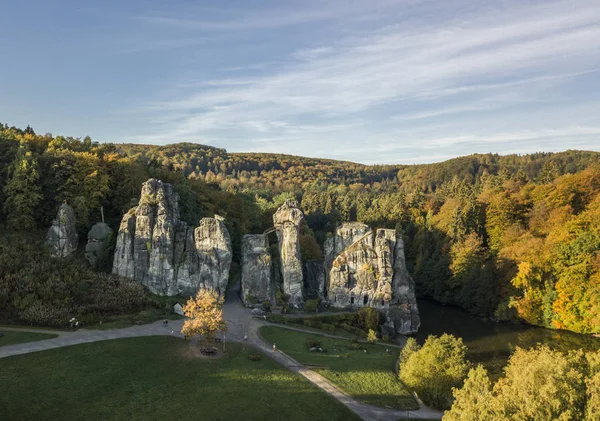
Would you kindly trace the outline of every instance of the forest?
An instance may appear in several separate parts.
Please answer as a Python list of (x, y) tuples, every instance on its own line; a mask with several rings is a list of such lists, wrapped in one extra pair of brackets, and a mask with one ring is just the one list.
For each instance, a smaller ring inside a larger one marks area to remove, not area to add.
[(462, 307), (481, 318), (522, 322), (583, 333), (600, 333), (600, 152), (574, 151), (520, 155), (476, 154), (433, 164), (368, 166), (355, 163), (266, 153), (230, 153), (223, 149), (188, 143), (163, 146), (99, 143), (91, 139), (38, 134), (30, 127), (21, 129), (0, 124), (0, 319), (61, 326), (73, 311), (91, 320), (100, 315), (157, 304), (138, 285), (111, 275), (109, 266), (101, 274), (88, 268), (80, 255), (58, 265), (43, 248), (44, 236), (61, 202), (67, 201), (75, 210), (81, 239), (101, 217), (101, 207), (107, 223), (116, 231), (123, 214), (138, 202), (141, 184), (151, 176), (173, 184), (179, 196), (183, 220), (195, 225), (202, 216), (223, 215), (233, 241), (234, 261), (239, 263), (241, 235), (260, 232), (272, 225), (272, 214), (285, 199), (293, 197), (300, 202), (306, 218), (301, 240), (304, 258), (318, 257), (323, 241), (344, 221), (360, 221), (375, 227), (397, 228), (404, 236), (409, 271), (415, 280), (418, 295)]

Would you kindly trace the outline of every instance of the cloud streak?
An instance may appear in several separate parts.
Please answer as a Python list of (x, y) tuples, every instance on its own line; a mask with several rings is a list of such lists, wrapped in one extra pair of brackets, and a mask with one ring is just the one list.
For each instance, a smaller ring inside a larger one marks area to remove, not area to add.
[[(193, 32), (255, 30), (307, 24), (326, 19), (347, 24), (326, 43), (317, 38), (268, 59), (277, 65), (271, 68), (256, 66), (251, 77), (243, 71), (254, 63), (239, 62), (239, 72), (222, 74), (182, 88), (180, 81), (173, 81), (169, 96), (146, 104), (140, 108), (144, 113), (166, 115), (165, 123), (154, 126), (151, 140), (158, 142), (207, 141), (232, 150), (264, 150), (350, 159), (363, 162), (413, 162), (434, 148), (443, 148), (451, 156), (454, 147), (460, 146), (461, 153), (480, 150), (480, 144), (506, 153), (501, 144), (514, 145), (518, 140), (520, 150), (545, 150), (544, 139), (570, 139), (582, 147), (599, 145), (592, 140), (600, 138), (600, 121), (593, 101), (582, 107), (579, 100), (587, 94), (579, 85), (591, 79), (597, 82), (600, 65), (600, 4), (596, 1), (559, 1), (546, 2), (506, 1), (490, 8), (477, 5), (462, 14), (456, 13), (462, 3), (450, 2), (437, 9), (429, 2), (390, 2), (378, 11), (369, 3), (356, 2), (349, 10), (336, 17), (339, 2), (321, 10), (317, 7), (289, 15), (279, 11), (261, 18), (251, 14), (248, 19), (208, 24), (194, 19), (166, 18), (144, 19), (154, 25), (171, 26)], [(365, 24), (358, 19), (361, 14), (382, 12), (398, 17)], [(374, 144), (393, 144), (409, 143), (410, 157), (405, 148), (370, 148)], [(569, 113), (570, 108), (577, 108), (580, 114)], [(564, 117), (557, 116), (557, 109), (563, 110)], [(447, 156), (438, 150), (436, 156)], [(142, 136), (131, 141), (144, 141)], [(512, 131), (506, 126), (512, 121)]]

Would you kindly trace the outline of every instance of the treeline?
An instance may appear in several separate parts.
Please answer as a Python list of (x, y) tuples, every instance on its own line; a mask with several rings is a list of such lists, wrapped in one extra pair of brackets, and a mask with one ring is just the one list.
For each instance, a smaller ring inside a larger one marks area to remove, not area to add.
[(35, 134), (33, 130), (0, 127), (0, 198), (3, 204), (0, 221), (14, 231), (46, 230), (60, 203), (66, 200), (74, 207), (82, 235), (99, 219), (102, 205), (109, 224), (116, 230), (124, 212), (137, 203), (141, 183), (152, 176), (173, 184), (181, 199), (182, 218), (192, 225), (215, 212), (224, 216), (234, 244), (234, 260), (239, 262), (240, 240), (244, 233), (259, 233), (272, 225), (272, 212), (289, 197), (300, 201), (308, 223), (302, 227), (301, 248), (306, 259), (322, 257), (318, 246), (344, 221), (362, 221), (374, 227), (396, 228), (404, 234), (408, 267), (416, 281), (418, 295), (460, 306), (481, 317), (504, 320), (521, 320), (538, 325), (587, 333), (600, 333), (600, 153), (576, 151), (502, 156), (492, 154), (467, 156), (435, 164), (412, 166), (366, 166), (355, 163), (281, 155), (228, 153), (222, 149), (192, 144), (161, 146), (100, 144), (84, 139)]

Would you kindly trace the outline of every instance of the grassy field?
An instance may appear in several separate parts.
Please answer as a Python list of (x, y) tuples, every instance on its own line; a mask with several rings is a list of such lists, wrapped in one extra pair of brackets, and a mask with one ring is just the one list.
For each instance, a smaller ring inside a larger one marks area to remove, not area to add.
[[(353, 349), (351, 341), (292, 331), (272, 326), (261, 327), (260, 333), (265, 340), (271, 343), (275, 343), (277, 347), (298, 361), (310, 367), (338, 386), (341, 390), (362, 402), (378, 406), (403, 410), (418, 409), (418, 405), (410, 394), (399, 381), (393, 371), (398, 355), (398, 348), (391, 348), (387, 354), (385, 345), (378, 345), (356, 344), (357, 349)], [(306, 342), (309, 337), (321, 342), (321, 346), (326, 349), (326, 353), (310, 352)]]
[(43, 333), (23, 332), (4, 330), (0, 329), (3, 334), (0, 338), (0, 346), (10, 345), (22, 343), (38, 341), (41, 340), (54, 338), (58, 336), (58, 335)]
[(147, 337), (105, 341), (0, 359), (0, 411), (2, 420), (166, 420), (183, 419), (206, 420), (341, 420), (359, 420), (357, 416), (336, 400), (318, 389), (301, 377), (286, 370), (267, 357), (257, 362), (247, 359), (248, 351), (238, 344), (228, 344), (228, 352), (219, 359), (203, 359), (198, 357), (186, 341), (171, 337)]

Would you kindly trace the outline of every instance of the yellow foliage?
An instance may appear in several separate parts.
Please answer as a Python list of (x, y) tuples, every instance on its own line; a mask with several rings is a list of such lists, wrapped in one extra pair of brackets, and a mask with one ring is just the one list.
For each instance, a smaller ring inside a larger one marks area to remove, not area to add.
[(189, 299), (183, 309), (185, 314), (188, 318), (184, 323), (181, 332), (188, 340), (197, 335), (201, 335), (209, 342), (213, 340), (217, 331), (226, 331), (227, 327), (226, 323), (223, 319), (223, 312), (222, 308), (224, 300), (216, 291), (208, 289), (202, 288), (197, 293), (195, 297)]

